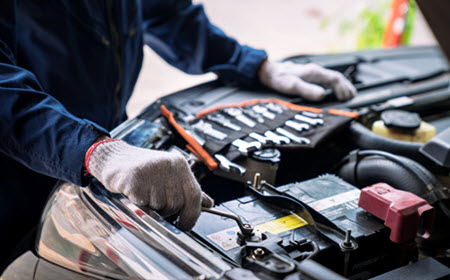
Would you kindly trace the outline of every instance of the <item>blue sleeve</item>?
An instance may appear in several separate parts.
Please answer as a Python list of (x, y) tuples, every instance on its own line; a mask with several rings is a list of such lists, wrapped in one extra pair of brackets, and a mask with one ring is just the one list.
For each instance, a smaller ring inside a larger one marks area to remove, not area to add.
[(91, 122), (77, 118), (71, 114), (55, 99), (43, 91), (35, 76), (30, 72), (16, 65), (15, 49), (16, 45), (15, 38), (15, 1), (5, 1), (0, 13), (0, 152), (32, 169), (37, 172), (53, 177), (72, 182), (78, 185), (83, 185), (82, 165), (86, 151), (98, 136), (108, 132)]
[(200, 74), (208, 72), (214, 72), (222, 79), (228, 82), (236, 82), (246, 86), (254, 86), (258, 84), (256, 73), (261, 63), (267, 56), (265, 51), (256, 49), (240, 44), (233, 38), (227, 36), (222, 30), (210, 23), (201, 5), (193, 5), (190, 0), (161, 0), (157, 1), (143, 1), (144, 37), (144, 42), (170, 64), (189, 74)]

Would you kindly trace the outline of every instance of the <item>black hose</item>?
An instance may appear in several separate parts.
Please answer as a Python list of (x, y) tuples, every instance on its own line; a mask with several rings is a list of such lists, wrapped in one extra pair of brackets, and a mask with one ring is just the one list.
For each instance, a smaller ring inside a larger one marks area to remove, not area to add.
[[(443, 188), (442, 184), (437, 180), (435, 176), (424, 167), (418, 163), (411, 159), (403, 156), (395, 155), (391, 153), (383, 151), (375, 150), (358, 150), (351, 153), (342, 159), (340, 164), (338, 166), (345, 162), (349, 161), (354, 152), (358, 158), (362, 158), (368, 156), (380, 156), (384, 158), (388, 159), (393, 162), (397, 165), (406, 170), (407, 170), (414, 176), (422, 182), (425, 187), (431, 184), (431, 185), (439, 188)], [(378, 168), (384, 169), (389, 175), (390, 171), (383, 165), (379, 165)], [(370, 175), (370, 170), (368, 170), (368, 175)]]
[(351, 124), (349, 131), (350, 133), (350, 139), (359, 149), (364, 150), (380, 150), (392, 153), (410, 158), (420, 162), (427, 160), (419, 151), (423, 144), (392, 139), (381, 136), (373, 132), (358, 122), (355, 122)]
[(346, 181), (360, 188), (380, 182), (386, 183), (398, 189), (408, 191), (420, 196), (424, 196), (427, 192), (426, 185), (407, 169), (389, 159), (384, 158), (380, 156), (372, 156), (361, 159), (356, 163), (350, 162), (342, 165), (337, 174)]

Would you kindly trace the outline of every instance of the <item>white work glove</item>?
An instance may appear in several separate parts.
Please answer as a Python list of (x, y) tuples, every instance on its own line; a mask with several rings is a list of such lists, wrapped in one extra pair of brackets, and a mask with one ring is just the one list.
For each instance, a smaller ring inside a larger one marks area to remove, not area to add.
[(262, 84), (270, 88), (285, 94), (297, 95), (311, 101), (319, 101), (323, 99), (325, 95), (325, 89), (321, 86), (332, 88), (335, 93), (338, 100), (344, 101), (354, 97), (356, 93), (354, 86), (339, 72), (332, 70), (326, 69), (316, 64), (298, 64), (291, 62), (271, 62), (266, 60), (262, 64), (258, 72), (258, 77)]
[(92, 146), (86, 157), (86, 168), (88, 172), (100, 181), (109, 192), (125, 194), (133, 203), (143, 206), (148, 206), (164, 216), (179, 214), (178, 227), (182, 230), (190, 230), (195, 224), (201, 212), (201, 207), (212, 207), (214, 203), (212, 199), (202, 191), (184, 157), (178, 154), (161, 151), (140, 148), (132, 146), (120, 140), (113, 140), (108, 142), (101, 142), (96, 146)]

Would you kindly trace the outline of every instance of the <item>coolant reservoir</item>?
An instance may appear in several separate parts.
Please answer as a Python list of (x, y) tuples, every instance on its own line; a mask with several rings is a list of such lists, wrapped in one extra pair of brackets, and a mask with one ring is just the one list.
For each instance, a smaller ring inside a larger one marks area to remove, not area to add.
[(433, 126), (423, 121), (417, 113), (400, 110), (386, 110), (381, 115), (381, 120), (375, 121), (372, 127), (372, 131), (379, 135), (389, 138), (406, 141), (424, 143), (426, 142), (436, 135), (436, 128)]

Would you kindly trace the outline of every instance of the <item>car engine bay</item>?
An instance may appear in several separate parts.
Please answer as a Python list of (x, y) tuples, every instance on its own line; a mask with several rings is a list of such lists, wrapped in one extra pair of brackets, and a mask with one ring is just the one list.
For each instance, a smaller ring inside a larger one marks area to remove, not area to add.
[[(132, 145), (178, 153), (186, 158), (204, 191), (216, 201), (212, 209), (204, 209), (192, 232), (184, 233), (176, 229), (176, 220), (172, 217), (163, 218), (153, 211), (135, 206), (125, 197), (109, 193), (96, 181), (84, 189), (65, 183), (55, 190), (45, 209), (36, 248), (37, 254), (44, 260), (41, 264), (54, 264), (93, 278), (110, 279), (326, 279), (448, 279), (450, 260), (450, 213), (449, 209), (450, 165), (450, 77), (448, 65), (437, 48), (421, 47), (383, 51), (368, 51), (348, 54), (288, 57), (293, 63), (315, 63), (344, 73), (358, 88), (358, 97), (340, 104), (329, 94), (323, 102), (313, 103), (291, 96), (283, 96), (265, 89), (250, 90), (224, 85), (217, 81), (204, 84), (169, 95), (152, 104), (137, 117), (127, 121), (111, 132), (112, 137), (119, 138)], [(376, 126), (385, 133), (375, 132)]]

